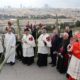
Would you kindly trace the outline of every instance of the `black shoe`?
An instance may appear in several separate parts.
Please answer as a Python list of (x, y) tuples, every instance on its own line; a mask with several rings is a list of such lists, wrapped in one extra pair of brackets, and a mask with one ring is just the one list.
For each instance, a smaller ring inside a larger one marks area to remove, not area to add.
[(52, 63), (52, 67), (55, 67), (57, 65), (53, 64)]
[(12, 65), (16, 64), (14, 62), (10, 62), (10, 65), (14, 66)]
[(22, 61), (22, 59), (17, 59), (20, 61)]
[(48, 63), (51, 64), (52, 64), (52, 62)]

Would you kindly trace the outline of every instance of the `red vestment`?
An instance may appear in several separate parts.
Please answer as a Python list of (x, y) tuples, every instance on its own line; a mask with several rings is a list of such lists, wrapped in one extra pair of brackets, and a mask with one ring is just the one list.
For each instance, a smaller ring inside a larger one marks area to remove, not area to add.
[(72, 51), (73, 55), (79, 59), (80, 59), (80, 42), (75, 42), (73, 45), (73, 50)]

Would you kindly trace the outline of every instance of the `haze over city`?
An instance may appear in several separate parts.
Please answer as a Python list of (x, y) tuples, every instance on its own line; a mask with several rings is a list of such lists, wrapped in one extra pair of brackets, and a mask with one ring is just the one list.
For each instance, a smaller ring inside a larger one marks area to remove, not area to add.
[(5, 6), (5, 9), (7, 5), (8, 6), (15, 8), (25, 7), (28, 8), (43, 8), (46, 4), (47, 8), (48, 6), (54, 8), (80, 8), (80, 0), (0, 0), (0, 8), (4, 8)]

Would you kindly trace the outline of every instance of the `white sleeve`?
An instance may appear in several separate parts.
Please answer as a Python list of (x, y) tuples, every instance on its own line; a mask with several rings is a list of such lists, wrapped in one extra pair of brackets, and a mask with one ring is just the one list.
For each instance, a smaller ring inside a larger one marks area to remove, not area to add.
[(14, 34), (11, 42), (11, 46), (15, 46), (16, 44), (16, 38)]
[(29, 44), (33, 47), (35, 47), (36, 46), (35, 41), (33, 36), (31, 35), (29, 38)]
[(46, 36), (45, 34), (44, 40), (47, 44), (47, 47), (51, 47), (51, 39), (49, 34), (47, 34)]

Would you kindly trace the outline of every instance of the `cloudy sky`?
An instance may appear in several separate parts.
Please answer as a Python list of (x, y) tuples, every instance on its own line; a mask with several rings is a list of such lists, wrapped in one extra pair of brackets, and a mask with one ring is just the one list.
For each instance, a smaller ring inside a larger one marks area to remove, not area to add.
[(80, 0), (0, 0), (0, 7), (9, 6), (15, 7), (19, 8), (21, 4), (22, 5), (25, 7), (37, 7), (41, 8), (42, 7), (46, 4), (47, 4), (51, 7), (56, 8), (80, 8)]

